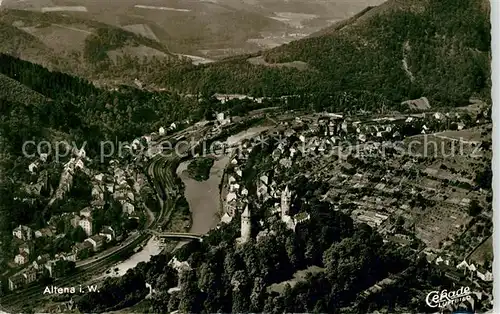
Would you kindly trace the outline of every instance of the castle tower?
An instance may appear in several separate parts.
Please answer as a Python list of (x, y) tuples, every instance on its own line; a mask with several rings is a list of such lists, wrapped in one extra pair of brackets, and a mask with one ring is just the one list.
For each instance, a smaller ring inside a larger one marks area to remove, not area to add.
[(239, 243), (242, 244), (248, 242), (251, 237), (251, 212), (250, 212), (248, 204), (247, 204), (241, 216), (241, 236), (239, 239)]
[(284, 191), (281, 195), (281, 216), (283, 217), (287, 215), (289, 215), (290, 204), (291, 198), (291, 193), (289, 190), (288, 185), (287, 185)]

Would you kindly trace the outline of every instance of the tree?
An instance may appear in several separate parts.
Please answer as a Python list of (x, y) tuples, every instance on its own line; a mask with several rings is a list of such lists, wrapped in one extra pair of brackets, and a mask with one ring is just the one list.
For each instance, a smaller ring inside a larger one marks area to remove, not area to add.
[(490, 165), (488, 165), (485, 169), (477, 173), (476, 176), (475, 181), (479, 186), (480, 187), (484, 189), (491, 189), (492, 179), (492, 170)]
[(482, 211), (483, 210), (481, 206), (480, 206), (478, 201), (476, 200), (478, 199), (474, 199), (470, 202), (469, 207), (469, 215), (474, 216), (475, 216), (479, 215)]
[(61, 277), (66, 276), (74, 272), (76, 268), (76, 263), (72, 261), (60, 260), (55, 263), (54, 270), (55, 277)]
[(71, 239), (75, 242), (82, 242), (87, 238), (87, 234), (86, 233), (81, 226), (78, 226), (72, 230), (70, 236)]

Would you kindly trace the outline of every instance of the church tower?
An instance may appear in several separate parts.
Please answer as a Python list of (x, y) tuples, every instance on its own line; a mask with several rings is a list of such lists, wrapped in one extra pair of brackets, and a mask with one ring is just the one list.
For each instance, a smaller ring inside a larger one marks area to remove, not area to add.
[(249, 241), (251, 237), (251, 213), (248, 204), (247, 204), (241, 216), (241, 236), (238, 240), (240, 241), (237, 241), (241, 244), (245, 243)]
[(289, 190), (288, 185), (287, 185), (284, 191), (281, 195), (281, 216), (284, 217), (284, 216), (289, 215), (290, 204), (291, 198), (291, 193)]

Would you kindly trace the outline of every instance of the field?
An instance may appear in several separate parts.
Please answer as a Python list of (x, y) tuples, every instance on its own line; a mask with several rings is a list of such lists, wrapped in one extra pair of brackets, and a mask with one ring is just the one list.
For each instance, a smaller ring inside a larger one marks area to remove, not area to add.
[(491, 236), (473, 251), (469, 258), (475, 263), (479, 264), (480, 265), (484, 265), (485, 260), (492, 260), (493, 254), (493, 237)]
[(133, 33), (152, 39), (156, 41), (159, 41), (156, 35), (155, 34), (147, 24), (132, 24), (134, 25), (129, 25), (123, 26), (124, 29)]
[(279, 63), (271, 64), (266, 62), (263, 57), (252, 57), (254, 58), (249, 58), (247, 61), (252, 64), (257, 65), (264, 65), (272, 67), (286, 67), (295, 68), (299, 70), (305, 70), (309, 68), (308, 64), (304, 62), (300, 61), (296, 61), (284, 63)]
[(54, 7), (42, 7), (41, 10), (42, 13), (51, 12), (62, 12), (66, 11), (73, 12), (87, 12), (87, 8), (83, 6), (56, 6)]
[(114, 50), (111, 50), (107, 53), (111, 60), (116, 63), (117, 57), (123, 57), (124, 55), (131, 56), (136, 56), (140, 58), (145, 57), (166, 57), (167, 54), (161, 51), (157, 50), (153, 48), (142, 45), (135, 47), (130, 47), (130, 46)]
[(83, 51), (85, 43), (85, 40), (91, 33), (90, 29), (84, 25), (74, 25), (68, 26), (55, 24), (45, 27), (25, 27), (19, 28), (36, 37), (49, 47), (53, 49), (57, 52), (69, 51)]

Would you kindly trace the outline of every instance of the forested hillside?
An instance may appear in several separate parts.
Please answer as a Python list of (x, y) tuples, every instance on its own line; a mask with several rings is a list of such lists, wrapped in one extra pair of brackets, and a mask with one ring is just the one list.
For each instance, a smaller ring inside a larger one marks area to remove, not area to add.
[(118, 27), (90, 20), (74, 15), (69, 15), (51, 12), (45, 13), (21, 10), (5, 10), (0, 12), (0, 37), (1, 41), (0, 52), (42, 65), (51, 69), (79, 75), (93, 80), (122, 78), (135, 79), (133, 68), (140, 68), (149, 63), (155, 64), (160, 63), (165, 67), (174, 63), (182, 63), (182, 60), (170, 53), (165, 44)]
[(490, 31), (488, 2), (481, 0), (436, 0), (399, 2), (392, 0), (383, 6), (394, 6), (390, 9), (385, 8), (378, 14), (370, 13), (369, 18), (364, 18), (362, 23), (355, 23), (341, 30), (328, 33), (321, 36), (297, 41), (262, 53), (267, 63), (279, 63), (297, 61), (304, 61), (310, 66), (310, 70), (302, 70), (251, 65), (246, 61), (247, 57), (197, 67), (187, 66), (164, 72), (156, 72), (153, 81), (160, 84), (191, 92), (198, 90), (246, 93), (257, 95), (273, 95), (306, 93), (320, 91), (341, 91), (361, 90), (384, 95), (395, 101), (425, 96), (435, 103), (452, 104), (459, 103), (473, 95), (488, 98), (490, 86)]
[(3, 99), (11, 101), (17, 101), (27, 103), (37, 103), (42, 101), (46, 98), (44, 96), (26, 87), (26, 86), (11, 78), (0, 73), (0, 99)]

